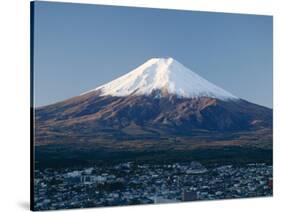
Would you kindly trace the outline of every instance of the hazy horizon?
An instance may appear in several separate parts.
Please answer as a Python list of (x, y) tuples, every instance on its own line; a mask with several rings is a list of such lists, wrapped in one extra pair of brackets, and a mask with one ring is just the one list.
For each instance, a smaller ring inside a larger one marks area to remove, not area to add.
[(272, 16), (264, 16), (218, 13), (140, 8), (102, 6), (86, 4), (35, 2), (34, 37), (34, 101), (36, 107), (51, 104), (75, 96), (104, 84), (132, 70), (153, 57), (172, 57), (204, 78), (237, 96), (254, 103), (272, 108), (272, 72), (273, 67), (272, 60)]

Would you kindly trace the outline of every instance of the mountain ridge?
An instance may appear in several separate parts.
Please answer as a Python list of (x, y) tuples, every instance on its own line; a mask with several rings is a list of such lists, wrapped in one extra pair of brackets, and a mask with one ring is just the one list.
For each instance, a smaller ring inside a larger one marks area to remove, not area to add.
[[(263, 106), (257, 105), (237, 97), (233, 98), (219, 98), (215, 95), (191, 96), (187, 97), (168, 91), (155, 87), (144, 94), (137, 93), (129, 89), (129, 95), (115, 95), (105, 94), (102, 86), (91, 91), (51, 105), (35, 108), (35, 145), (61, 144), (70, 145), (74, 148), (84, 148), (88, 145), (92, 145), (110, 149), (115, 152), (121, 146), (126, 149), (135, 145), (140, 146), (145, 150), (158, 143), (164, 148), (177, 148), (177, 139), (181, 142), (180, 148), (190, 148), (194, 146), (209, 146), (212, 141), (211, 147), (225, 145), (246, 145), (250, 144), (262, 146), (269, 146), (272, 138), (272, 110)], [(174, 60), (170, 59), (160, 60), (169, 65), (162, 68), (165, 74), (170, 72), (169, 67)], [(142, 68), (137, 70), (141, 72), (159, 60), (152, 60)], [(177, 73), (179, 69), (172, 69)], [(170, 140), (174, 140), (172, 145)]]

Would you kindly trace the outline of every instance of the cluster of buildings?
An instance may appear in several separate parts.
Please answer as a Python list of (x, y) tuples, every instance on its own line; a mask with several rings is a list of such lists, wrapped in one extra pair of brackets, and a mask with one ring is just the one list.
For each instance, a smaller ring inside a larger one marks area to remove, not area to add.
[(186, 164), (141, 164), (130, 162), (111, 165), (100, 165), (82, 169), (48, 169), (35, 171), (35, 210), (71, 208), (96, 207), (102, 206), (125, 205), (157, 203), (164, 203), (186, 201), (238, 198), (262, 196), (272, 196), (272, 166), (264, 164), (250, 164), (239, 167), (230, 165), (222, 166), (215, 166), (206, 168), (198, 162), (193, 162)]

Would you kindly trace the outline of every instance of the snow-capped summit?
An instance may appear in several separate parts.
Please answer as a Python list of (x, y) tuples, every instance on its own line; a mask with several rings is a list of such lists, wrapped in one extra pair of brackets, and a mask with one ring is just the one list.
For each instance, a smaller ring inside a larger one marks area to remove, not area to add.
[(207, 97), (215, 98), (225, 100), (237, 99), (239, 98), (203, 78), (184, 66), (173, 58), (152, 58), (132, 71), (110, 82), (96, 88), (81, 95), (97, 90), (101, 91), (101, 95), (121, 96), (136, 95), (148, 95), (156, 90), (160, 90), (166, 93), (188, 98)]

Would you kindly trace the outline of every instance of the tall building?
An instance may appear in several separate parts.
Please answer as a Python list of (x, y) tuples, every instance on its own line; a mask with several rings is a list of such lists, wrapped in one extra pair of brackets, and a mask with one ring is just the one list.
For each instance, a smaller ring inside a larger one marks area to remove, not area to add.
[(197, 198), (197, 192), (191, 191), (183, 191), (182, 194), (182, 201), (193, 201), (197, 200), (198, 196)]

